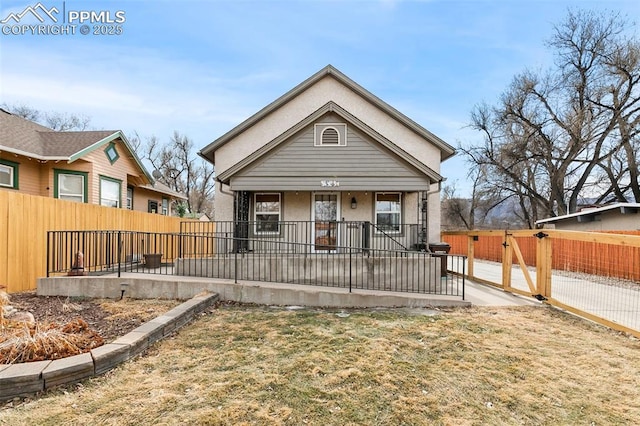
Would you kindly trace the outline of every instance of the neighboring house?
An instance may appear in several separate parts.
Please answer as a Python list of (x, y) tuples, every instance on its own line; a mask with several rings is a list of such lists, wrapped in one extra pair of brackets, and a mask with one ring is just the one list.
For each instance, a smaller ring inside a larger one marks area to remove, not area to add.
[(153, 179), (135, 154), (126, 138), (121, 131), (76, 131), (62, 132), (53, 130), (0, 109), (0, 189), (18, 191), (22, 193), (106, 206), (170, 215), (172, 202), (187, 198)]
[(217, 177), (215, 205), (216, 221), (254, 222), (250, 232), (266, 236), (282, 232), (278, 222), (307, 221), (316, 224), (311, 228), (316, 247), (340, 245), (342, 236), (335, 232), (330, 236), (327, 222), (361, 222), (373, 224), (375, 232), (401, 237), (409, 232), (408, 223), (417, 234), (410, 239), (411, 245), (440, 241), (440, 167), (442, 161), (454, 155), (454, 148), (350, 79), (330, 64), (201, 150), (200, 155), (215, 165)]
[(620, 231), (627, 230), (640, 231), (640, 203), (616, 203), (604, 206), (583, 208), (578, 212), (537, 221), (536, 226), (540, 228), (564, 230), (585, 231)]

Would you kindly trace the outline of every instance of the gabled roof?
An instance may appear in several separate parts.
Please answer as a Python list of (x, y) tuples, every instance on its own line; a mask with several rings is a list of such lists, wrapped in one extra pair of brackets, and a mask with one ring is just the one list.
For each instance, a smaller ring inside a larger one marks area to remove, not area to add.
[(540, 225), (548, 223), (553, 223), (573, 218), (578, 218), (579, 222), (581, 217), (594, 216), (606, 212), (619, 209), (621, 214), (640, 211), (640, 203), (615, 203), (609, 205), (593, 208), (587, 208), (577, 212), (569, 214), (545, 219), (536, 221), (536, 225)]
[(123, 133), (118, 130), (92, 131), (55, 131), (46, 127), (0, 109), (0, 151), (3, 151), (32, 158), (43, 161), (66, 161), (71, 163), (99, 148), (119, 138), (127, 148), (136, 163), (151, 183), (155, 182), (138, 157)]
[(416, 159), (398, 146), (380, 134), (340, 106), (334, 102), (330, 101), (322, 107), (273, 140), (263, 146), (242, 160), (219, 175), (217, 179), (228, 183), (229, 178), (254, 163), (266, 155), (278, 146), (286, 141), (297, 132), (310, 125), (325, 114), (332, 112), (340, 116), (368, 136), (408, 163), (420, 172), (428, 177), (435, 182), (441, 181), (442, 177), (436, 172)]
[(185, 200), (189, 198), (181, 193), (175, 191), (168, 186), (156, 180), (153, 184), (149, 185), (142, 185), (139, 187), (149, 190), (163, 194), (168, 195), (174, 198)]
[(442, 161), (455, 154), (455, 149), (438, 137), (368, 91), (331, 65), (328, 65), (264, 108), (231, 130), (202, 149), (198, 154), (212, 162), (216, 161), (213, 152), (258, 122), (266, 116), (294, 98), (325, 77), (331, 76), (365, 99), (370, 102), (419, 135), (434, 144), (442, 153)]

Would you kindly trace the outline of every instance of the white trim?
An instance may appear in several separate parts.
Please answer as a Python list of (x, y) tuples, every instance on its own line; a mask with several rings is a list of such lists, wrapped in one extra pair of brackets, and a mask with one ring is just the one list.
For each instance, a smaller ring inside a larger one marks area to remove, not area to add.
[(576, 217), (588, 215), (594, 215), (599, 214), (603, 212), (612, 210), (616, 209), (627, 208), (640, 209), (640, 203), (616, 203), (613, 204), (596, 208), (585, 208), (581, 211), (569, 214), (549, 218), (536, 221), (535, 224), (539, 225), (547, 223), (552, 223)]
[(15, 174), (14, 176), (15, 171), (15, 167), (4, 164), (0, 164), (0, 168), (7, 169), (9, 172), (9, 184), (4, 184), (0, 182), (0, 186), (3, 187), (10, 188), (14, 188)]
[[(347, 146), (347, 123), (315, 123), (314, 126), (314, 147), (326, 147)], [(337, 132), (338, 136), (338, 144), (322, 144), (322, 136), (327, 129), (333, 129)]]
[[(338, 222), (341, 215), (341, 194), (338, 192), (325, 192), (312, 192), (311, 201), (311, 210), (312, 232), (311, 239), (312, 243), (311, 252), (335, 253), (337, 250), (316, 250), (316, 228), (315, 224), (316, 220), (316, 208), (315, 210), (316, 202), (316, 195), (330, 195), (336, 197), (336, 216), (334, 220)], [(338, 248), (340, 245), (340, 240), (339, 227), (337, 227), (336, 241), (335, 244)]]
[[(61, 178), (66, 177), (81, 178), (81, 183), (80, 202), (84, 203), (86, 202), (84, 190), (86, 186), (85, 180), (87, 176), (80, 174), (70, 173), (66, 173), (62, 171), (57, 174), (58, 182), (57, 181), (58, 195), (58, 199), (69, 201), (73, 201), (77, 202), (78, 194), (68, 193), (63, 193), (62, 190)], [(88, 194), (85, 195), (88, 196)]]
[(12, 148), (0, 145), (0, 149), (1, 151), (10, 153), (22, 156), (33, 159), (45, 161), (68, 161), (70, 157), (54, 156), (41, 156), (33, 153)]

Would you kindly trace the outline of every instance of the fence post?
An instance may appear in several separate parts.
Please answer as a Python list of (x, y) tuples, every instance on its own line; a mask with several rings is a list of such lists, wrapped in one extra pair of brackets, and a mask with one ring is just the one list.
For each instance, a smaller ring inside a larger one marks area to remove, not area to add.
[(118, 255), (117, 253), (118, 271), (118, 278), (122, 277), (121, 276), (121, 269), (122, 245), (121, 236), (121, 232), (119, 229), (117, 237), (118, 239), (117, 243), (117, 247)]
[(352, 250), (354, 250), (350, 247), (348, 248), (349, 252), (349, 293), (353, 292), (352, 291)]
[(511, 275), (513, 263), (513, 250), (510, 243), (511, 235), (507, 230), (505, 230), (504, 241), (503, 243), (504, 251), (502, 262), (502, 281), (503, 289), (507, 290), (511, 288)]
[(363, 248), (363, 253), (367, 254), (368, 255), (369, 254), (370, 244), (371, 228), (371, 224), (368, 220), (362, 223), (363, 229), (363, 240), (362, 244)]
[(467, 256), (469, 264), (468, 271), (468, 276), (473, 278), (474, 274), (474, 257), (475, 243), (478, 239), (478, 235), (468, 235), (467, 240)]
[(552, 240), (547, 233), (540, 232), (534, 236), (538, 237), (536, 251), (536, 281), (537, 293), (544, 298), (551, 298), (551, 289), (552, 255)]
[(236, 246), (235, 243), (237, 241), (235, 237), (234, 239), (234, 283), (238, 284), (237, 283), (238, 267), (238, 251)]
[(48, 278), (50, 275), (50, 257), (51, 231), (47, 231), (47, 235), (46, 256), (46, 277)]

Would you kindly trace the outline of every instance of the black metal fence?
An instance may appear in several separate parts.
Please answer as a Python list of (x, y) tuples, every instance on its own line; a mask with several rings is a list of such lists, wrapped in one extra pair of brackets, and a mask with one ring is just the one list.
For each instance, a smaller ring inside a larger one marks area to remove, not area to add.
[[(49, 231), (47, 241), (47, 276), (64, 275), (94, 275), (129, 272), (214, 278), (242, 281), (276, 282), (356, 289), (391, 291), (460, 296), (464, 297), (465, 257), (430, 253), (425, 251), (378, 248), (357, 244), (353, 246), (338, 245), (335, 241), (317, 240), (310, 242), (298, 242), (258, 235), (242, 238), (233, 235), (234, 229), (228, 230), (224, 226), (213, 232), (186, 232), (175, 234), (122, 231)], [(298, 227), (287, 223), (280, 226), (282, 234), (291, 238), (309, 227)], [(362, 241), (363, 232), (354, 241)]]
[(272, 252), (275, 246), (279, 252), (305, 252), (312, 245), (319, 250), (336, 250), (342, 248), (365, 250), (370, 249), (416, 251), (428, 251), (426, 240), (426, 230), (423, 226), (416, 224), (379, 225), (366, 221), (286, 221), (276, 222), (254, 221), (232, 221), (198, 222), (181, 222), (180, 234), (208, 235), (229, 239), (237, 244), (231, 244), (227, 247), (221, 247), (222, 251), (235, 251)]

